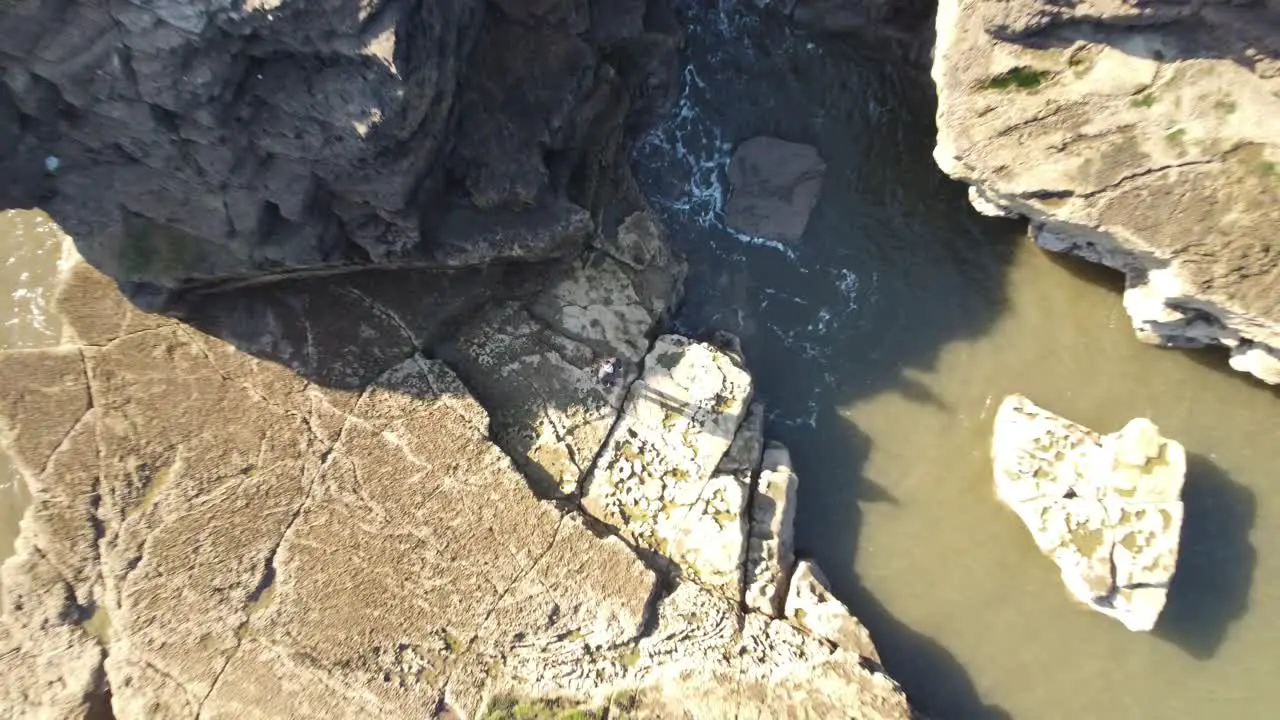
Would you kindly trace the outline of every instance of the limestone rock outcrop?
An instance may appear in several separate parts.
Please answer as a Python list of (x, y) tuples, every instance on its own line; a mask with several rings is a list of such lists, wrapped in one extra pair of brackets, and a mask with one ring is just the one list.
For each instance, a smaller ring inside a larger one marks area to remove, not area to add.
[(1126, 277), (1125, 306), (1140, 340), (1173, 347), (1224, 346), (1231, 351), (1230, 365), (1274, 384), (1280, 380), (1280, 245), (1274, 230), (1280, 223), (1280, 9), (1267, 2), (1054, 2), (1050, 0), (944, 0), (939, 4), (933, 72), (939, 99), (936, 161), (945, 172), (974, 186), (980, 210), (1029, 218), (1035, 242), (1050, 250), (1071, 253), (1122, 271)]
[(787, 596), (785, 600), (785, 616), (815, 634), (832, 642), (837, 646), (879, 663), (879, 656), (867, 630), (832, 593), (828, 581), (816, 564), (808, 560), (801, 560), (796, 565), (791, 577)]
[(813, 146), (763, 136), (746, 140), (733, 152), (728, 171), (730, 190), (725, 207), (725, 225), (735, 231), (752, 236), (785, 243), (795, 243), (800, 240), (820, 194), (826, 165)]
[(620, 222), (613, 233), (597, 239), (593, 248), (546, 288), (523, 301), (492, 306), (466, 324), (442, 351), (491, 413), (495, 440), (510, 454), (543, 495), (575, 495), (614, 422), (629, 386), (636, 377), (651, 337), (678, 298), (686, 266), (668, 250), (659, 225), (648, 211), (638, 210)]
[(764, 448), (759, 472), (750, 502), (751, 516), (745, 573), (745, 604), (754, 610), (777, 617), (783, 617), (788, 585), (793, 581), (789, 577), (795, 562), (793, 543), (793, 527), (798, 479), (793, 470), (789, 451), (783, 444), (770, 440)]
[[(56, 305), (66, 321), (65, 346), (0, 354), (0, 437), (33, 492), (16, 555), (5, 562), (0, 614), (0, 714), (139, 717), (479, 717), (494, 698), (550, 698), (595, 707), (623, 702), (634, 717), (911, 716), (899, 686), (860, 654), (795, 624), (742, 609), (740, 585), (732, 593), (710, 573), (674, 573), (564, 500), (542, 501), (488, 432), (497, 424), (445, 362), (426, 356), (480, 308), (514, 306), (526, 312), (548, 291), (561, 298), (582, 279), (570, 275), (548, 290), (540, 276), (529, 291), (518, 269), (362, 274), (292, 281), (186, 298), (181, 319), (142, 313), (102, 273), (68, 256)], [(752, 488), (763, 444), (760, 406), (747, 410), (750, 381), (733, 351), (666, 336), (648, 354), (645, 380), (616, 379), (628, 400), (619, 428), (661, 431), (646, 426), (655, 392), (688, 393), (670, 437), (645, 436), (654, 468), (689, 459), (676, 438), (687, 438), (700, 473)], [(737, 532), (698, 552), (665, 559), (685, 569), (745, 555), (746, 518)], [(581, 340), (635, 348), (635, 338), (603, 332)]]
[(374, 266), (450, 268), (504, 261), (576, 256), (613, 203), (627, 170), (621, 141), (629, 119), (646, 114), (674, 91), (676, 35), (672, 28), (648, 25), (647, 0), (554, 0), (532, 4), (478, 0), (300, 0), (103, 2), (20, 0), (0, 4), (0, 141), (7, 173), (22, 170), (8, 161), (31, 165), (22, 185), (49, 184), (33, 197), (0, 198), (0, 204), (39, 203), (74, 237), (89, 262), (154, 303), (169, 287)]
[(1152, 421), (1141, 418), (1130, 421), (1121, 431), (1103, 436), (1035, 405), (1022, 395), (1005, 398), (996, 415), (992, 452), (997, 497), (1016, 512), (1031, 533), (1038, 547), (1059, 566), (1063, 580), (1071, 594), (1093, 609), (1121, 621), (1131, 631), (1151, 631), (1163, 609), (1176, 568), (1184, 509), (1180, 498), (1186, 471), (1185, 451), (1178, 442), (1162, 437)]
[[(713, 346), (673, 335), (659, 336), (645, 359), (643, 373), (630, 389), (620, 414), (583, 489), (583, 506), (588, 512), (618, 528), (630, 540), (674, 560), (701, 584), (723, 589), (730, 598), (740, 598), (748, 519), (745, 511), (751, 488), (732, 473), (717, 473), (718, 466), (730, 448), (747, 413), (754, 385), (738, 357)], [(751, 437), (737, 442), (758, 444), (762, 441)]]

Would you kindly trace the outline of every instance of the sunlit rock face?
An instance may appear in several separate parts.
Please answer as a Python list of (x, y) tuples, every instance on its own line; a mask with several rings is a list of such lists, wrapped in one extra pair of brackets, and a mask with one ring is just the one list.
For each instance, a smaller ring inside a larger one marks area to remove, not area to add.
[(744, 141), (734, 152), (728, 170), (730, 192), (725, 208), (725, 222), (729, 229), (752, 236), (785, 243), (795, 243), (800, 241), (820, 194), (826, 165), (813, 146), (785, 141), (777, 138), (762, 136)]
[(1093, 609), (1116, 619), (1135, 632), (1152, 630), (1164, 606), (1176, 567), (1184, 508), (1180, 498), (1186, 470), (1185, 449), (1177, 442), (1163, 437), (1152, 421), (1137, 417), (1118, 432), (1103, 436), (1039, 407), (1023, 396), (1006, 397), (996, 416), (992, 452), (997, 497), (1019, 514), (1040, 549), (1059, 566), (1064, 583), (1072, 595)]
[(1231, 351), (1230, 366), (1272, 384), (1280, 382), (1280, 273), (1276, 269), (1280, 172), (1280, 12), (1274, 3), (1107, 2), (1102, 0), (1066, 3), (1049, 0), (942, 0), (938, 7), (933, 76), (938, 92), (938, 135), (935, 158), (942, 171), (977, 188), (973, 196), (980, 213), (1027, 217), (1038, 245), (1113, 267), (1126, 275), (1124, 306), (1141, 341), (1169, 347), (1223, 346)]

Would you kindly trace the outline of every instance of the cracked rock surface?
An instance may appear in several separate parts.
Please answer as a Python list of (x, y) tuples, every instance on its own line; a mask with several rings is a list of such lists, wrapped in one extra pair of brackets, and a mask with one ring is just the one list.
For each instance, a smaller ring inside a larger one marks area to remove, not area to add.
[[(788, 622), (742, 609), (741, 578), (747, 528), (718, 539), (722, 555), (648, 556), (565, 501), (542, 501), (489, 433), (497, 424), (449, 366), (424, 354), (490, 307), (530, 309), (545, 296), (578, 297), (500, 267), (456, 273), (363, 275), (306, 280), (187, 298), (180, 319), (141, 313), (106, 276), (68, 255), (56, 304), (68, 328), (61, 348), (0, 353), (0, 437), (33, 492), (15, 555), (5, 563), (0, 615), (0, 716), (162, 718), (266, 717), (478, 717), (493, 697), (561, 698), (597, 707), (624, 690), (636, 717), (909, 717), (910, 709), (897, 685), (856, 651)], [(750, 382), (736, 353), (666, 335), (648, 351), (645, 380), (614, 379), (622, 394), (692, 392), (682, 432), (668, 438), (650, 436), (655, 469), (691, 459), (678, 445), (698, 448), (693, 461), (701, 474), (737, 484), (746, 498), (760, 470), (762, 410), (747, 410)], [(575, 341), (586, 347), (648, 348), (648, 341), (583, 330)], [(737, 564), (731, 589), (700, 568), (725, 560)], [(628, 401), (622, 434), (644, 413), (639, 400)]]
[(1121, 431), (1103, 436), (1037, 406), (1025, 397), (1014, 395), (1005, 399), (996, 414), (992, 453), (997, 497), (1020, 516), (1039, 548), (1059, 566), (1064, 583), (1072, 595), (1096, 611), (1117, 619), (1132, 631), (1151, 631), (1164, 607), (1177, 562), (1184, 509), (1180, 498), (1186, 471), (1185, 451), (1179, 443), (1161, 436), (1157, 427), (1146, 418), (1133, 419)]
[(1274, 230), (1280, 225), (1280, 12), (1267, 2), (1116, 2), (1096, 0), (1066, 4), (1044, 0), (941, 0), (933, 72), (939, 95), (937, 162), (946, 173), (972, 185), (975, 204), (984, 213), (1028, 217), (1036, 242), (1047, 249), (1074, 254), (1115, 268), (1126, 274), (1125, 306), (1140, 340), (1175, 347), (1224, 346), (1231, 351), (1230, 365), (1272, 384), (1280, 383), (1280, 250)]

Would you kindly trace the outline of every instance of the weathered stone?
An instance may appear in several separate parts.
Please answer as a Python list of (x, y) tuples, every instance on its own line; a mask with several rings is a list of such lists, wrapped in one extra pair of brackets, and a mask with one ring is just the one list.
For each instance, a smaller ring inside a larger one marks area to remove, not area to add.
[(776, 617), (782, 617), (792, 570), (795, 563), (793, 543), (793, 526), (798, 479), (792, 469), (789, 451), (780, 443), (770, 441), (765, 447), (758, 477), (754, 486), (751, 502), (751, 514), (745, 573), (745, 603), (751, 609)]
[(1028, 217), (1037, 244), (1111, 266), (1126, 274), (1125, 306), (1141, 341), (1176, 347), (1224, 346), (1231, 350), (1231, 366), (1271, 383), (1280, 382), (1280, 273), (1276, 269), (1280, 151), (1280, 14), (1263, 3), (1227, 5), (1159, 0), (1139, 4), (1093, 0), (1065, 4), (1048, 0), (945, 0), (939, 4), (933, 74), (939, 95), (937, 162), (947, 174), (978, 187), (979, 211)]
[(1180, 497), (1186, 470), (1185, 451), (1179, 443), (1162, 437), (1151, 420), (1133, 419), (1120, 431), (1104, 437), (1045, 410), (1016, 394), (1005, 399), (996, 415), (992, 451), (997, 497), (1015, 511), (1027, 526), (1040, 549), (1057, 563), (1069, 592), (1094, 610), (1118, 619), (1132, 631), (1152, 630), (1164, 606), (1177, 561), (1183, 513)]
[(731, 474), (715, 474), (745, 415), (752, 392), (752, 380), (737, 359), (715, 347), (678, 336), (659, 336), (644, 362), (644, 373), (630, 388), (621, 415), (610, 434), (584, 489), (583, 506), (592, 514), (617, 528), (628, 538), (677, 562), (688, 575), (709, 586), (719, 588), (736, 600), (741, 597), (741, 573), (746, 519), (743, 515), (749, 490)]
[(574, 494), (614, 423), (628, 387), (638, 374), (638, 364), (648, 350), (649, 336), (676, 300), (685, 265), (671, 254), (649, 212), (637, 211), (622, 221), (603, 252), (592, 252), (569, 268), (550, 286), (527, 302), (493, 306), (468, 325), (442, 351), (494, 416), (494, 440), (509, 453), (543, 495)]
[(809, 560), (801, 560), (795, 566), (794, 572), (790, 576), (790, 583), (786, 598), (785, 617), (797, 623), (817, 636), (834, 643), (837, 647), (878, 663), (880, 658), (867, 630), (832, 593), (827, 579), (815, 563)]
[(756, 137), (742, 143), (734, 152), (728, 171), (730, 193), (725, 206), (726, 225), (733, 230), (749, 235), (781, 242), (794, 243), (800, 240), (820, 193), (826, 165), (812, 146), (789, 142), (770, 137)]
[[(672, 84), (657, 75), (674, 71), (661, 44), (634, 42), (663, 32), (645, 27), (644, 3), (496, 3), (473, 0), (418, 2), (290, 0), (244, 2), (46, 3), (23, 0), (0, 5), (0, 53), (5, 59), (4, 90), (0, 92), (0, 141), (5, 169), (22, 175), (21, 183), (0, 182), (0, 203), (39, 203), (72, 234), (90, 264), (138, 290), (379, 266), (442, 269), (513, 260), (534, 261), (575, 256), (594, 233), (593, 219), (611, 205), (628, 172), (622, 140), (633, 93), (646, 108), (657, 97), (643, 92), (643, 83)], [(46, 155), (61, 158), (56, 175), (39, 169)], [(42, 198), (44, 181), (56, 184), (57, 194)]]
[[(444, 364), (418, 354), (442, 322), (386, 279), (354, 276), (315, 285), (307, 281), (187, 299), (186, 311), (197, 327), (140, 312), (119, 295), (111, 281), (83, 265), (69, 268), (58, 304), (75, 346), (0, 355), (0, 433), (34, 493), (15, 555), (5, 563), (0, 625), (0, 715), (141, 717), (474, 717), (499, 693), (599, 704), (626, 690), (638, 717), (670, 717), (672, 708), (693, 707), (699, 717), (832, 714), (838, 708), (866, 717), (909, 718), (902, 691), (881, 673), (800, 629), (756, 613), (742, 617), (738, 596), (658, 576), (625, 543), (587, 528), (582, 516), (538, 500), (510, 461), (487, 437), (488, 414)], [(662, 338), (657, 345), (681, 361), (635, 385), (651, 392), (685, 392), (692, 446), (664, 448), (708, 476), (719, 470), (739, 485), (760, 447), (758, 409), (726, 452), (749, 397), (750, 380), (729, 355), (682, 339)], [(636, 401), (628, 427), (647, 417)]]

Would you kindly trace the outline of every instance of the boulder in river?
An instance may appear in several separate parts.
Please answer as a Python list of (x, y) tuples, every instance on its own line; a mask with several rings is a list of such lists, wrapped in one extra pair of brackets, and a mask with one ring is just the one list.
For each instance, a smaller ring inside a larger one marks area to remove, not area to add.
[(977, 187), (980, 212), (1028, 217), (1035, 242), (1049, 250), (1068, 253), (1115, 268), (1126, 275), (1125, 305), (1139, 340), (1168, 347), (1224, 346), (1231, 351), (1231, 367), (1280, 384), (1280, 242), (1274, 232), (1280, 221), (1280, 13), (1274, 3), (1192, 3), (1164, 0), (1137, 3), (1041, 0), (942, 0), (938, 5), (933, 75), (938, 93), (936, 162), (948, 175)]
[(725, 210), (726, 224), (730, 229), (749, 235), (779, 242), (794, 243), (800, 240), (820, 194), (826, 165), (813, 146), (762, 136), (743, 142), (734, 153), (728, 170), (730, 193)]
[(1132, 631), (1151, 631), (1165, 605), (1168, 589), (1176, 568), (1183, 517), (1182, 490), (1186, 468), (1185, 452), (1180, 443), (1163, 437), (1152, 421), (1137, 417), (1118, 432), (1103, 436), (1039, 407), (1021, 395), (1006, 397), (996, 414), (992, 453), (997, 497), (1021, 517), (1041, 551), (1057, 563), (1069, 592), (1091, 608), (1118, 620)]

